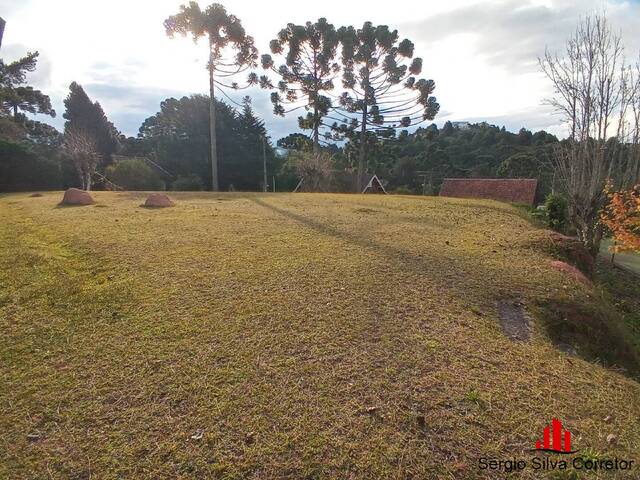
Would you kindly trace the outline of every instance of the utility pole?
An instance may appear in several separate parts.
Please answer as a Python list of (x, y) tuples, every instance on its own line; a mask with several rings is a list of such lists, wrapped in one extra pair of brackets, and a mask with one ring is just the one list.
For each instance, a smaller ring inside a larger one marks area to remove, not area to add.
[[(428, 170), (426, 171), (417, 171), (416, 174), (422, 178), (422, 195), (433, 195), (433, 170)], [(428, 179), (428, 184), (427, 182)]]
[(3, 35), (5, 26), (6, 23), (4, 19), (0, 17), (0, 45), (1, 47)]
[(215, 62), (215, 51), (211, 34), (209, 34), (209, 43), (210, 55), (208, 67), (209, 73), (210, 92), (209, 105), (209, 122), (210, 144), (212, 183), (212, 191), (216, 192), (219, 191), (218, 170), (217, 142), (216, 129), (215, 95), (215, 82), (214, 78)]
[(263, 150), (263, 191), (266, 192), (268, 191), (267, 170), (266, 151), (266, 138), (263, 134), (262, 138)]

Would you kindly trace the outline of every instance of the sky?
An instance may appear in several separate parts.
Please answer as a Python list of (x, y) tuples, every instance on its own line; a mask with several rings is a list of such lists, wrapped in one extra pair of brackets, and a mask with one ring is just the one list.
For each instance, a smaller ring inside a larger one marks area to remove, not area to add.
[[(364, 21), (388, 25), (415, 43), (415, 54), (423, 59), (422, 77), (433, 79), (436, 84), (435, 96), (442, 107), (434, 122), (440, 126), (446, 121), (484, 121), (516, 131), (523, 127), (536, 131), (541, 129), (562, 136), (565, 131), (559, 119), (543, 101), (553, 95), (551, 85), (540, 72), (537, 59), (546, 49), (557, 50), (562, 47), (582, 15), (604, 11), (623, 38), (628, 59), (638, 60), (640, 49), (640, 1), (550, 0), (448, 1), (396, 2), (372, 0), (305, 2), (290, 0), (263, 2), (252, 0), (236, 0), (223, 2), (229, 12), (240, 18), (247, 32), (254, 37), (260, 53), (268, 53), (268, 43), (288, 22), (301, 23), (324, 16), (337, 27), (344, 25), (361, 26)], [(142, 122), (157, 112), (162, 99), (208, 92), (206, 43), (196, 44), (190, 38), (166, 37), (163, 22), (165, 18), (178, 12), (182, 0), (0, 0), (0, 16), (7, 21), (0, 57), (7, 61), (17, 59), (28, 51), (40, 51), (39, 68), (29, 76), (29, 83), (49, 95), (58, 114), (56, 118), (38, 117), (62, 130), (65, 95), (72, 80), (80, 83), (92, 99), (99, 101), (108, 117), (122, 133), (135, 136)], [(275, 140), (297, 130), (297, 111), (284, 119), (273, 115), (267, 92), (256, 88), (230, 94), (238, 101), (247, 94), (252, 97), (254, 108), (265, 122), (270, 136)]]

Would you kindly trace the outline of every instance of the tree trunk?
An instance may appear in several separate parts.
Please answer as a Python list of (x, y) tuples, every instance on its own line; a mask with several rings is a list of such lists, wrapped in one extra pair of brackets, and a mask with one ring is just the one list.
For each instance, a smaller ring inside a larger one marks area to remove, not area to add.
[(602, 230), (597, 221), (597, 215), (592, 215), (588, 214), (582, 215), (578, 214), (573, 222), (576, 227), (577, 238), (583, 243), (591, 255), (595, 258), (599, 252), (602, 235)]
[(209, 115), (210, 113), (210, 151), (211, 161), (212, 183), (211, 182), (212, 191), (219, 191), (218, 175), (217, 152), (216, 121), (215, 111), (214, 82), (214, 54), (212, 40), (210, 37), (210, 53), (209, 72), (210, 94)]
[(314, 154), (318, 154), (320, 152), (319, 141), (319, 129), (320, 123), (318, 119), (318, 110), (317, 106), (314, 106), (314, 117), (313, 140), (313, 150)]
[(363, 183), (363, 179), (367, 149), (366, 146), (367, 119), (370, 82), (370, 73), (369, 66), (367, 65), (365, 74), (363, 80), (363, 88), (364, 92), (361, 129), (360, 138), (359, 154), (358, 161), (357, 186), (358, 190), (357, 193), (361, 193), (364, 187)]
[(78, 159), (73, 159), (76, 172), (80, 181), (80, 187), (83, 191), (85, 188), (85, 181), (84, 172), (81, 166), (77, 160)]
[(267, 170), (266, 151), (266, 139), (264, 135), (262, 136), (263, 158), (263, 191), (266, 192), (268, 191)]
[(367, 119), (367, 115), (368, 111), (366, 101), (363, 108), (362, 120), (360, 138), (359, 154), (358, 158), (357, 179), (357, 193), (361, 193), (363, 189), (363, 181), (364, 169), (366, 153), (366, 137)]

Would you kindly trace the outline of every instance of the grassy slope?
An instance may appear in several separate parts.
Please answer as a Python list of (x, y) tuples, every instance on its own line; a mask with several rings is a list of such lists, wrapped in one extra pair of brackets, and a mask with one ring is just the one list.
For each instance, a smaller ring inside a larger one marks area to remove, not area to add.
[(598, 287), (601, 289), (609, 303), (615, 305), (628, 327), (629, 339), (630, 343), (634, 345), (637, 350), (640, 351), (640, 278), (629, 271), (618, 267), (611, 264), (609, 258), (601, 255), (596, 265), (596, 271), (598, 282)]
[[(579, 448), (632, 459), (640, 449), (640, 385), (627, 377), (579, 359), (567, 357), (551, 345), (539, 326), (529, 344), (514, 344), (501, 335), (494, 307), (496, 299), (521, 298), (530, 303), (558, 296), (588, 302), (594, 292), (549, 268), (547, 259), (528, 245), (539, 234), (510, 208), (497, 203), (433, 198), (326, 195), (175, 194), (179, 206), (164, 210), (139, 209), (143, 194), (96, 193), (97, 207), (54, 208), (61, 195), (56, 193), (34, 199), (23, 193), (0, 198), (0, 478), (90, 478), (283, 478), (479, 478), (478, 455), (510, 456), (527, 450), (553, 415), (566, 420)], [(608, 448), (605, 438), (610, 432), (619, 435), (619, 445)], [(204, 431), (201, 441), (189, 438), (199, 429)], [(602, 421), (610, 413), (615, 419), (610, 426)]]

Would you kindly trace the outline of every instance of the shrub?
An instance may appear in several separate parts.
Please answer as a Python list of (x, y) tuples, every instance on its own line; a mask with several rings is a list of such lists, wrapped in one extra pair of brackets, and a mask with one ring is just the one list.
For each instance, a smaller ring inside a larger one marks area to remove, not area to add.
[(288, 162), (292, 166), (298, 177), (303, 180), (300, 191), (309, 192), (325, 192), (329, 190), (332, 181), (333, 157), (326, 153), (298, 152), (291, 152), (288, 158)]
[(397, 186), (393, 191), (393, 193), (400, 195), (415, 195), (416, 193), (415, 191), (406, 186)]
[(127, 190), (145, 190), (149, 191), (158, 190), (164, 190), (165, 186), (164, 182), (156, 172), (141, 159), (135, 158), (121, 160), (107, 168), (106, 173), (107, 178), (115, 184)]
[(567, 202), (566, 198), (564, 196), (550, 193), (546, 198), (545, 205), (547, 216), (547, 220), (550, 227), (555, 230), (560, 232), (564, 232), (567, 226), (568, 215)]
[(8, 141), (0, 140), (0, 192), (59, 189), (61, 184), (61, 169), (59, 161), (38, 154), (26, 145)]
[(640, 184), (627, 191), (612, 191), (612, 187), (609, 183), (605, 190), (608, 198), (608, 202), (601, 213), (601, 221), (608, 228), (612, 235), (614, 241), (613, 245), (610, 249), (614, 252), (618, 252), (631, 251), (640, 252)]
[(197, 175), (189, 175), (187, 176), (179, 176), (172, 182), (171, 186), (171, 190), (176, 191), (201, 191), (203, 188), (203, 184), (201, 178)]

